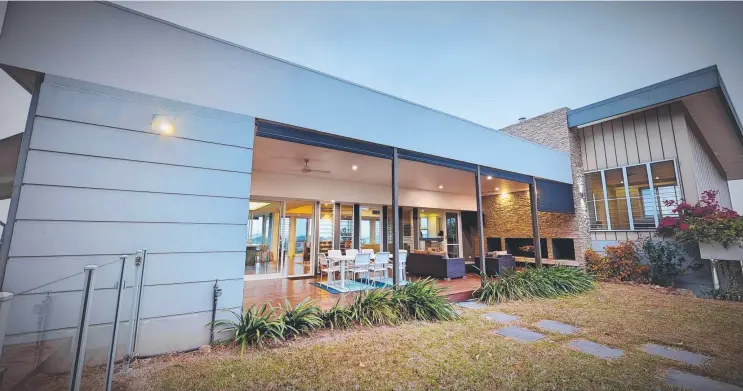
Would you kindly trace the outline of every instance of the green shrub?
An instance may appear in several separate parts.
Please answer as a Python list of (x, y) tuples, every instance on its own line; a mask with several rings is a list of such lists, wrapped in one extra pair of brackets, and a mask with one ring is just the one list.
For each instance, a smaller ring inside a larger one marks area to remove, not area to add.
[(360, 324), (368, 326), (379, 325), (393, 325), (397, 324), (402, 320), (398, 308), (390, 301), (391, 291), (388, 289), (375, 289), (364, 292), (357, 296), (351, 306), (351, 309), (357, 318), (357, 320)]
[(451, 320), (459, 318), (452, 304), (444, 297), (439, 294), (447, 288), (436, 287), (433, 279), (427, 278), (427, 279), (411, 282), (404, 286), (392, 292), (390, 299), (397, 310), (401, 318), (410, 320), (429, 321)]
[(215, 327), (225, 327), (218, 332), (235, 332), (234, 341), (240, 346), (242, 355), (247, 345), (261, 345), (264, 341), (269, 339), (277, 341), (284, 339), (284, 327), (282, 322), (274, 316), (274, 310), (266, 304), (258, 308), (254, 305), (241, 314), (230, 310), (238, 321), (228, 320), (218, 320), (213, 323)]
[(637, 247), (633, 241), (626, 241), (614, 246), (606, 246), (605, 251), (606, 255), (602, 255), (590, 249), (585, 252), (586, 266), (587, 270), (598, 278), (603, 280), (616, 281), (629, 281), (641, 283), (647, 283), (649, 271), (647, 266), (640, 263), (640, 257), (637, 250)]
[(714, 289), (712, 288), (701, 291), (703, 295), (712, 299), (717, 300), (733, 301), (738, 302), (743, 302), (743, 289), (736, 287), (731, 288), (722, 288)]
[(488, 279), (482, 288), (478, 289), (474, 294), (477, 299), (489, 304), (509, 301), (542, 298), (553, 298), (587, 292), (595, 288), (595, 281), (593, 276), (578, 268), (560, 266), (545, 268), (527, 268), (519, 272), (512, 270), (498, 277)]
[(307, 298), (292, 308), (288, 300), (284, 299), (283, 311), (278, 320), (283, 324), (284, 330), (284, 336), (288, 338), (305, 334), (323, 326), (324, 322), (321, 316), (321, 311), (314, 301)]
[(691, 261), (685, 262), (681, 251), (676, 243), (663, 240), (655, 240), (648, 237), (641, 240), (639, 247), (641, 251), (639, 252), (643, 260), (649, 266), (649, 278), (651, 284), (666, 286), (672, 286), (676, 278), (687, 274), (691, 271), (698, 270), (701, 266)]
[(333, 329), (344, 329), (353, 327), (358, 321), (358, 317), (354, 307), (340, 306), (340, 298), (329, 310), (322, 312), (321, 316), (325, 327)]

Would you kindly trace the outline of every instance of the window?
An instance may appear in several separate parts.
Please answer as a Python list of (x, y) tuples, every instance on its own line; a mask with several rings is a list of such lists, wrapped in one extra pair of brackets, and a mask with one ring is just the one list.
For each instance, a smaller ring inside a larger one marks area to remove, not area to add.
[(353, 205), (342, 204), (340, 210), (340, 249), (343, 250), (353, 248), (354, 232), (354, 226), (353, 222), (354, 216)]
[(428, 218), (426, 217), (421, 217), (420, 222), (420, 232), (421, 238), (428, 238)]
[(681, 197), (676, 175), (676, 166), (673, 160), (595, 171), (585, 174), (586, 196), (586, 204), (588, 211), (591, 230), (647, 230), (655, 228), (659, 219), (666, 216), (673, 215), (672, 207), (665, 206), (664, 202), (669, 200), (678, 201)]
[(605, 205), (605, 201), (602, 178), (601, 172), (593, 172), (585, 175), (585, 183), (587, 191), (587, 206), (590, 223), (590, 229), (595, 230), (604, 230), (608, 229)]

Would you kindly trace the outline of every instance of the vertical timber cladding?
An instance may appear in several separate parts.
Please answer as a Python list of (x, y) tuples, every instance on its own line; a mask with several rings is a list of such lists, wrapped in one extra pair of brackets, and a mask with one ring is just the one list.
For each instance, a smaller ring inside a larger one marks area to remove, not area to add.
[[(246, 231), (250, 191), (254, 124), (253, 118), (106, 87), (47, 75), (42, 87), (32, 135), (5, 280), (5, 289), (17, 293), (81, 271), (88, 264), (104, 265), (117, 259), (119, 254), (131, 254), (140, 249), (148, 249), (141, 304), (137, 354), (146, 355), (195, 348), (209, 341), (209, 330), (205, 326), (211, 319), (213, 280), (218, 280), (223, 292), (217, 309), (241, 309), (242, 300)], [(37, 318), (26, 310), (50, 293), (53, 307), (45, 327), (72, 335), (78, 317), (82, 285), (73, 278), (15, 298), (6, 343), (22, 343), (34, 339)], [(89, 349), (106, 348), (113, 312), (109, 305), (94, 306)], [(115, 275), (104, 266), (98, 269), (96, 302), (113, 303)], [(167, 136), (151, 126), (155, 114), (168, 116), (175, 126)], [(128, 324), (123, 323), (121, 333), (126, 335)], [(131, 269), (126, 280), (133, 281)], [(121, 313), (127, 321), (128, 310)]]
[(657, 161), (675, 159), (678, 165), (680, 187), (686, 200), (693, 203), (698, 199), (701, 190), (696, 187), (699, 179), (695, 179), (695, 165), (701, 163), (702, 156), (696, 151), (692, 132), (682, 103), (674, 102), (582, 128), (576, 130), (583, 153), (582, 160), (585, 171), (589, 171)]

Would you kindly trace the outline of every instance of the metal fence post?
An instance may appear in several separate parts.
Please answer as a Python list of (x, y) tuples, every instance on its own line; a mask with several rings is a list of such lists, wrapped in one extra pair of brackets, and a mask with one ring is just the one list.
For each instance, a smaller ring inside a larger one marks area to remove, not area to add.
[(139, 305), (139, 300), (142, 281), (143, 270), (144, 250), (138, 250), (135, 256), (134, 283), (132, 297), (132, 304), (129, 319), (129, 331), (123, 360), (122, 371), (123, 373), (127, 373), (134, 356), (134, 341), (138, 323)]
[(118, 292), (113, 323), (112, 335), (108, 358), (107, 367), (105, 387), (105, 391), (111, 391), (112, 387), (112, 380), (115, 363), (119, 324), (119, 320), (121, 311), (121, 307), (125, 285), (125, 271), (127, 256), (125, 255), (120, 256), (121, 264), (121, 269), (118, 284)]
[(85, 351), (87, 339), (88, 325), (90, 312), (94, 290), (94, 284), (95, 270), (99, 267), (95, 265), (89, 265), (84, 267), (85, 275), (83, 293), (80, 316), (75, 342), (73, 362), (70, 379), (69, 388), (70, 391), (78, 391), (80, 388), (80, 384), (84, 362)]

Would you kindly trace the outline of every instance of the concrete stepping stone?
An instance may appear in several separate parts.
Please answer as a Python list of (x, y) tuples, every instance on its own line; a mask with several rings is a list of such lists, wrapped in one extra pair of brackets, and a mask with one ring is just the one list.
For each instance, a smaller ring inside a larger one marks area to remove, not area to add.
[(545, 337), (545, 335), (537, 332), (535, 332), (521, 327), (514, 326), (510, 327), (507, 327), (497, 330), (496, 333), (502, 336), (513, 339), (523, 342), (534, 342), (539, 340)]
[(567, 324), (555, 321), (549, 320), (543, 320), (535, 324), (540, 328), (551, 332), (570, 335), (578, 333), (580, 331), (577, 327)]
[(694, 353), (678, 349), (675, 349), (660, 345), (649, 343), (641, 347), (642, 350), (649, 354), (666, 358), (697, 366), (705, 364), (710, 358), (709, 356)]
[(583, 339), (578, 339), (570, 342), (568, 346), (584, 353), (608, 360), (620, 358), (624, 353), (621, 349), (617, 349)]
[(507, 323), (519, 320), (521, 317), (515, 315), (511, 315), (499, 312), (491, 312), (493, 313), (488, 313), (482, 316), (487, 320), (492, 321), (499, 323)]
[(469, 300), (467, 301), (459, 302), (456, 304), (463, 308), (472, 309), (478, 309), (487, 308), (487, 305), (478, 301), (474, 300)]
[(675, 386), (694, 391), (743, 391), (743, 388), (733, 385), (721, 382), (705, 377), (688, 373), (673, 369), (669, 369), (667, 372), (666, 381), (669, 385)]

